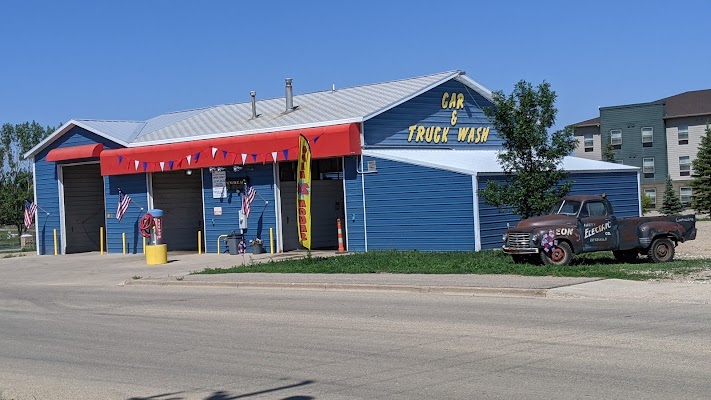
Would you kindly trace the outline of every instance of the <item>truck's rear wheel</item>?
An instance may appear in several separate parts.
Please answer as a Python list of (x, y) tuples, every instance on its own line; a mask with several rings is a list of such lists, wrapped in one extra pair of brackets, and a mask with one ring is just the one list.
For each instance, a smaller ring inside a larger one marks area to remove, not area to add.
[(621, 262), (627, 263), (631, 263), (637, 260), (638, 258), (638, 251), (633, 249), (634, 250), (621, 250), (613, 251), (613, 255), (615, 259)]
[(673, 242), (669, 238), (663, 237), (654, 240), (647, 253), (649, 260), (653, 262), (665, 262), (672, 261), (674, 257), (675, 253), (675, 247)]
[(558, 245), (553, 247), (549, 253), (543, 252), (540, 253), (542, 262), (546, 265), (560, 265), (562, 266), (567, 265), (571, 262), (573, 254), (570, 245), (566, 242), (562, 241), (558, 243)]

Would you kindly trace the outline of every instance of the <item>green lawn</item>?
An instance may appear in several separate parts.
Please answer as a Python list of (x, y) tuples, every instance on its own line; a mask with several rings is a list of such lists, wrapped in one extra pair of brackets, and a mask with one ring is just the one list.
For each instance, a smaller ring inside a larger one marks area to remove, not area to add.
[(655, 264), (642, 259), (632, 264), (623, 264), (616, 261), (610, 252), (593, 253), (576, 256), (571, 265), (563, 267), (523, 264), (514, 264), (510, 257), (498, 251), (435, 253), (427, 252), (376, 251), (327, 258), (309, 257), (303, 259), (264, 263), (221, 269), (208, 268), (195, 274), (241, 273), (256, 272), (289, 273), (347, 273), (352, 274), (375, 273), (428, 274), (504, 274), (538, 276), (594, 277), (640, 280), (665, 277), (672, 275), (683, 275), (711, 267), (711, 260), (680, 260), (669, 263)]

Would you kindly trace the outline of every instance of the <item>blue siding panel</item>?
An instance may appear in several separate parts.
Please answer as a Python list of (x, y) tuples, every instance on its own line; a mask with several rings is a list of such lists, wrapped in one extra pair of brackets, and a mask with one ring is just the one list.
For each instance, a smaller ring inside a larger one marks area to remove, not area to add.
[[(484, 113), (484, 108), (494, 105), (478, 93), (459, 82), (452, 80), (428, 91), (398, 106), (364, 122), (364, 139), (366, 147), (405, 147), (412, 148), (416, 147), (474, 149), (498, 149), (502, 147), (502, 142), (491, 122)], [(431, 135), (428, 141), (416, 141), (417, 135), (410, 136), (410, 126), (416, 126), (449, 128), (446, 143), (436, 139), (436, 135)], [(466, 140), (462, 142), (458, 142), (458, 133), (460, 128), (486, 128), (490, 129), (487, 141), (479, 143), (470, 143)], [(464, 97), (464, 108), (456, 110), (456, 122), (453, 118), (453, 108), (442, 108), (442, 101), (444, 93), (462, 93)]]
[(361, 169), (361, 157), (344, 157), (344, 164), (345, 193), (346, 203), (346, 208), (345, 212), (346, 218), (346, 250), (350, 252), (365, 252), (365, 219), (363, 203), (363, 198), (362, 181), (365, 176), (356, 172)]
[[(112, 253), (123, 253), (122, 233), (126, 233), (127, 254), (138, 254), (143, 252), (143, 240), (139, 230), (139, 221), (147, 210), (147, 183), (145, 174), (133, 174), (129, 175), (104, 176), (105, 200), (106, 214), (111, 214), (111, 218), (107, 218), (107, 252)], [(119, 199), (118, 188), (131, 197), (132, 201), (123, 218), (120, 222), (115, 218)]]
[[(50, 214), (48, 215), (40, 209), (37, 216), (36, 226), (39, 235), (38, 248), (40, 254), (54, 254), (53, 229), (57, 230), (58, 247), (61, 251), (60, 206), (57, 163), (45, 161), (48, 152), (54, 149), (98, 143), (102, 143), (106, 149), (120, 148), (121, 146), (81, 128), (75, 127), (66, 133), (34, 157), (35, 164), (37, 205)], [(71, 162), (88, 161), (86, 160), (72, 160)]]
[[(574, 181), (569, 195), (599, 195), (605, 192), (613, 208), (615, 215), (619, 217), (634, 217), (639, 216), (639, 192), (637, 186), (637, 172), (624, 171), (624, 172), (582, 173), (568, 175), (570, 180)], [(502, 236), (507, 227), (507, 223), (513, 226), (520, 220), (520, 216), (512, 214), (511, 208), (498, 209), (484, 202), (483, 198), (479, 196), (480, 224), (482, 249), (499, 249), (503, 245)], [(490, 180), (503, 184), (507, 181), (504, 176), (479, 176), (478, 181), (480, 190), (484, 189)]]
[[(238, 172), (233, 172), (230, 165), (227, 169), (227, 180), (247, 177), (250, 185), (255, 187), (257, 194), (251, 206), (251, 210), (248, 222), (248, 228), (245, 234), (245, 241), (248, 245), (250, 239), (259, 238), (263, 240), (265, 251), (269, 251), (269, 229), (273, 228), (274, 232), (275, 245), (279, 234), (276, 223), (275, 185), (272, 164), (254, 165), (252, 170), (245, 170)], [(217, 240), (220, 235), (230, 234), (233, 230), (239, 234), (239, 211), (242, 206), (242, 193), (228, 191), (227, 198), (213, 198), (212, 191), (212, 176), (208, 169), (203, 169), (203, 192), (205, 207), (205, 252), (217, 253)], [(222, 215), (214, 215), (214, 207), (222, 207)], [(223, 253), (226, 248), (222, 242), (220, 246)], [(246, 251), (251, 252), (249, 245)]]
[(369, 157), (364, 157), (364, 161), (376, 160), (378, 173), (365, 175), (365, 185), (368, 250), (386, 250), (390, 249), (405, 250), (440, 251), (473, 251), (475, 247), (475, 236), (473, 210), (473, 192), (471, 176), (437, 169)]

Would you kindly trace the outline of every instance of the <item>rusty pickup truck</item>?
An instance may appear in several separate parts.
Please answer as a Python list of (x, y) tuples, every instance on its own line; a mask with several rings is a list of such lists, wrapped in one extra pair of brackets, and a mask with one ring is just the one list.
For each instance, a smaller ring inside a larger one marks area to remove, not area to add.
[(599, 251), (612, 251), (615, 258), (623, 262), (631, 262), (637, 259), (640, 254), (645, 254), (653, 262), (666, 262), (674, 259), (676, 244), (696, 238), (695, 215), (617, 218), (614, 214), (612, 206), (604, 194), (600, 196), (583, 195), (566, 197), (560, 200), (552, 207), (550, 214), (522, 220), (504, 233), (504, 241), (503, 252), (512, 255), (515, 262), (536, 262), (539, 258), (545, 265), (568, 265), (575, 254)]

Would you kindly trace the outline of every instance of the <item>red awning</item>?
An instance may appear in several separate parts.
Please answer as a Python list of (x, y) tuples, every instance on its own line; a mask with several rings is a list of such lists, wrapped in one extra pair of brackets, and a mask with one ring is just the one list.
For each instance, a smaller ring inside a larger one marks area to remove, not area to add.
[(275, 161), (289, 161), (297, 159), (299, 135), (304, 135), (310, 142), (313, 159), (361, 154), (360, 135), (359, 124), (353, 123), (339, 125), (237, 136), (214, 139), (197, 140), (186, 142), (107, 150), (101, 153), (101, 172), (104, 176), (175, 170), (181, 170), (233, 165), (271, 163)]
[(90, 158), (95, 158), (99, 157), (103, 150), (103, 145), (99, 143), (100, 144), (95, 144), (85, 145), (54, 149), (49, 151), (45, 161), (52, 162)]

